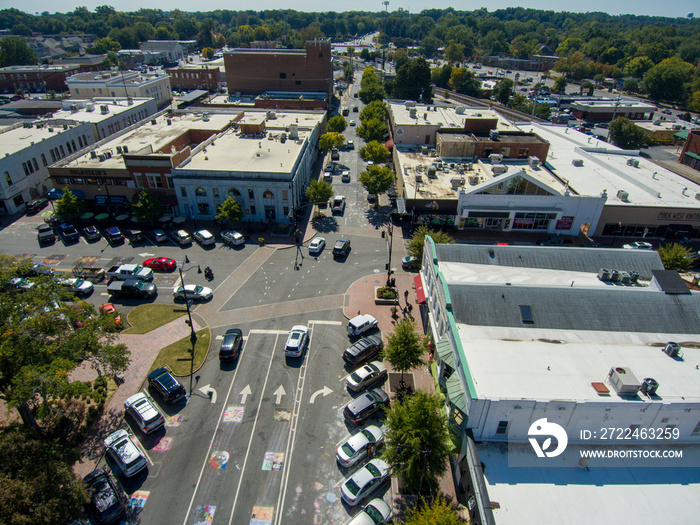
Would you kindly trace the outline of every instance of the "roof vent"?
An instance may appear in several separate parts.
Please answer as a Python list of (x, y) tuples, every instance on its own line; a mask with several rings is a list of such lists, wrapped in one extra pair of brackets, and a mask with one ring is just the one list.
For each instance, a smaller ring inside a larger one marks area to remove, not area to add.
[(626, 367), (614, 367), (609, 370), (608, 377), (610, 383), (617, 393), (623, 395), (636, 395), (640, 388), (640, 382), (634, 375), (631, 369)]
[(655, 379), (651, 378), (645, 378), (640, 386), (640, 391), (646, 394), (651, 397), (655, 395), (658, 388), (659, 384)]
[(572, 161), (572, 165), (576, 167), (582, 167), (583, 165), (583, 160), (581, 159), (573, 159)]
[(622, 190), (618, 190), (617, 194), (617, 198), (621, 200), (622, 201), (628, 202), (629, 197), (629, 193), (626, 191)]
[(492, 171), (495, 177), (496, 176), (507, 172), (508, 169), (506, 165), (501, 164), (497, 164), (492, 167)]
[(638, 159), (634, 159), (630, 158), (632, 159), (628, 159), (626, 164), (629, 166), (635, 167), (638, 168), (639, 166), (639, 161)]
[(682, 357), (681, 347), (678, 343), (672, 342), (668, 342), (664, 349), (663, 348), (664, 353), (670, 357)]
[(491, 164), (496, 164), (501, 163), (503, 159), (503, 155), (501, 154), (491, 154), (489, 157)]

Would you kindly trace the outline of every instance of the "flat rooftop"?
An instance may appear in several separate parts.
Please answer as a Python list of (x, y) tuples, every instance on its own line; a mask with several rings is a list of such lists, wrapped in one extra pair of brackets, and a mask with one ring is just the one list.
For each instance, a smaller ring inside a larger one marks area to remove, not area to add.
[(16, 153), (32, 146), (48, 138), (54, 137), (64, 133), (63, 126), (57, 126), (53, 127), (47, 126), (43, 126), (37, 129), (32, 121), (32, 128), (27, 128), (23, 127), (24, 122), (19, 122), (0, 129), (0, 158)]
[[(551, 144), (545, 167), (569, 182), (571, 189), (580, 195), (601, 195), (605, 189), (608, 198), (605, 206), (629, 206), (693, 208), (700, 210), (700, 201), (695, 197), (700, 191), (700, 186), (640, 156), (638, 151), (626, 151), (585, 134), (563, 126), (524, 123), (517, 126), (523, 131), (533, 131)], [(616, 195), (621, 190), (628, 194), (624, 200)], [(638, 162), (638, 166), (627, 165), (629, 159)], [(581, 165), (575, 166), (575, 161)]]
[[(418, 104), (413, 107), (406, 107), (403, 102), (389, 102), (389, 106), (395, 126), (409, 126), (413, 125), (430, 126), (436, 126), (442, 129), (464, 129), (466, 120), (480, 119), (485, 120), (498, 119), (497, 130), (504, 131), (516, 129), (513, 124), (495, 111), (490, 109), (478, 108), (464, 108), (464, 113), (458, 113), (456, 107), (447, 107)], [(415, 117), (411, 116), (411, 109), (415, 110)]]
[(618, 110), (633, 109), (646, 112), (653, 112), (658, 109), (655, 105), (641, 102), (626, 100), (619, 101), (610, 99), (608, 100), (589, 100), (591, 101), (578, 100), (571, 103), (572, 108), (589, 111), (598, 109), (599, 110), (613, 110), (616, 106)]
[[(71, 99), (63, 101), (61, 109), (53, 113), (50, 119), (55, 120), (83, 122), (98, 123), (125, 112), (131, 111), (139, 106), (147, 104), (151, 99), (149, 98), (131, 98), (132, 104), (126, 98), (111, 98), (77, 99)], [(78, 106), (76, 111), (69, 109), (71, 104)], [(101, 106), (107, 106), (107, 113), (102, 113)]]
[(671, 131), (675, 132), (687, 129), (690, 130), (700, 129), (700, 126), (680, 119), (655, 119), (651, 121), (649, 120), (633, 121), (634, 124), (639, 127), (653, 132), (658, 130)]

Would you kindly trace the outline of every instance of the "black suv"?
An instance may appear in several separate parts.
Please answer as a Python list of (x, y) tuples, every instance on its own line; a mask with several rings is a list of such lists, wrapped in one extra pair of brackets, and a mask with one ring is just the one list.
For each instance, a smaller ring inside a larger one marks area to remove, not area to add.
[(238, 357), (242, 344), (242, 330), (233, 328), (226, 331), (220, 348), (219, 355), (219, 360), (230, 360), (235, 359)]
[(162, 367), (155, 370), (148, 375), (149, 385), (158, 392), (166, 403), (173, 403), (180, 400), (186, 396), (186, 390), (172, 375), (166, 368)]
[(346, 349), (342, 356), (346, 363), (352, 365), (356, 365), (372, 358), (379, 353), (382, 348), (382, 340), (376, 336), (370, 336), (361, 339)]
[(125, 498), (122, 493), (117, 487), (108, 473), (101, 469), (97, 469), (86, 476), (83, 480), (86, 486), (90, 501), (86, 506), (89, 515), (99, 524), (107, 524), (117, 522), (125, 513)]
[(347, 256), (350, 250), (350, 240), (345, 238), (340, 238), (336, 243), (333, 249), (333, 256), (334, 258)]
[(374, 388), (353, 400), (345, 407), (343, 412), (346, 420), (352, 424), (357, 425), (368, 419), (373, 414), (389, 404), (389, 399), (388, 394), (379, 388)]

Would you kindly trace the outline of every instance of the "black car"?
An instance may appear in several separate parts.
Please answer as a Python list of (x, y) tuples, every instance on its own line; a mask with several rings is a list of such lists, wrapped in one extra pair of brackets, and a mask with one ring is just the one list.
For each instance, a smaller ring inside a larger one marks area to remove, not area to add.
[(112, 244), (119, 244), (124, 242), (125, 238), (124, 236), (118, 227), (111, 227), (107, 229), (107, 235), (108, 241)]
[(60, 232), (65, 242), (74, 242), (80, 240), (80, 234), (74, 226), (70, 224), (64, 224), (60, 226)]
[(31, 213), (36, 213), (44, 208), (48, 205), (48, 200), (44, 198), (40, 198), (31, 201), (26, 204), (26, 213), (30, 214)]
[(386, 392), (379, 388), (374, 388), (353, 400), (345, 407), (343, 412), (346, 420), (350, 423), (354, 425), (360, 424), (369, 418), (373, 414), (389, 404), (389, 398)]
[(233, 328), (226, 331), (219, 352), (219, 360), (225, 360), (236, 359), (239, 355), (242, 344), (242, 330)]
[(113, 281), (107, 285), (107, 293), (116, 297), (152, 298), (157, 294), (157, 286), (152, 283), (147, 283), (141, 280), (133, 279), (122, 281)]
[(161, 367), (148, 374), (149, 385), (158, 392), (166, 403), (173, 403), (182, 399), (186, 396), (186, 389), (175, 378), (168, 369)]
[(336, 243), (333, 249), (333, 256), (334, 258), (347, 256), (350, 250), (350, 240), (345, 238), (340, 238)]
[(372, 358), (378, 354), (382, 348), (382, 340), (377, 336), (370, 336), (361, 339), (346, 349), (342, 356), (345, 362), (351, 365), (356, 365)]
[(110, 476), (103, 469), (97, 469), (86, 476), (83, 480), (86, 486), (90, 501), (86, 506), (88, 514), (99, 524), (107, 524), (117, 522), (125, 513), (125, 498), (123, 494), (117, 487)]

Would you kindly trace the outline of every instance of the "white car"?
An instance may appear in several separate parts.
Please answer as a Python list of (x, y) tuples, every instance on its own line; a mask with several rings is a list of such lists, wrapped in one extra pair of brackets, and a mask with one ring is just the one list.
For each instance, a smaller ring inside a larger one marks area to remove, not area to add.
[(325, 239), (321, 237), (316, 237), (312, 239), (309, 245), (308, 250), (310, 254), (317, 254), (321, 252), (324, 248), (326, 243)]
[(349, 523), (348, 525), (383, 525), (389, 522), (392, 516), (391, 507), (383, 500), (379, 498), (375, 498), (368, 503)]
[(192, 239), (188, 232), (184, 230), (179, 230), (171, 233), (172, 238), (177, 244), (181, 245), (192, 244)]
[(387, 376), (387, 371), (386, 367), (382, 361), (372, 361), (357, 370), (348, 376), (346, 380), (346, 384), (349, 390), (356, 392), (381, 380)]
[(347, 468), (352, 467), (360, 461), (371, 456), (383, 443), (384, 439), (384, 435), (380, 427), (374, 425), (370, 425), (352, 436), (344, 443), (339, 446), (336, 450), (336, 458), (338, 462), (342, 467)]
[(349, 121), (349, 125), (352, 126), (356, 126), (356, 123), (354, 119), (352, 119)]
[(90, 294), (94, 289), (93, 283), (79, 278), (63, 278), (56, 280), (57, 284), (64, 286), (70, 291), (74, 293), (79, 296), (86, 296)]
[(125, 477), (132, 477), (148, 466), (145, 456), (132, 440), (130, 435), (125, 429), (120, 429), (110, 435), (104, 440), (107, 456), (116, 463)]
[(165, 425), (165, 419), (151, 398), (142, 392), (138, 392), (130, 397), (124, 402), (125, 412), (130, 415), (137, 424), (142, 432), (147, 434), (152, 432)]
[(346, 206), (346, 200), (344, 196), (340, 195), (336, 195), (333, 200), (331, 206), (332, 210), (332, 214), (343, 214)]
[(649, 250), (653, 250), (652, 244), (645, 242), (635, 242), (628, 244), (624, 244), (623, 247), (625, 249)]
[(388, 478), (390, 469), (389, 465), (384, 461), (380, 459), (374, 459), (366, 464), (351, 477), (345, 481), (341, 487), (341, 497), (348, 505), (354, 506), (367, 498), (381, 486), (384, 481)]
[(350, 171), (348, 170), (344, 170), (342, 171), (341, 180), (343, 182), (350, 182), (351, 180)]
[(215, 239), (212, 233), (205, 229), (194, 232), (193, 237), (200, 245), (205, 246), (215, 245)]
[(204, 300), (208, 300), (212, 298), (213, 292), (210, 288), (192, 284), (176, 287), (173, 292), (174, 298), (177, 299)]
[(221, 237), (224, 243), (233, 246), (237, 246), (245, 244), (245, 237), (240, 233), (233, 230), (229, 230), (221, 233)]
[(298, 325), (293, 327), (289, 334), (285, 347), (285, 357), (300, 357), (308, 343), (308, 328), (302, 325)]

